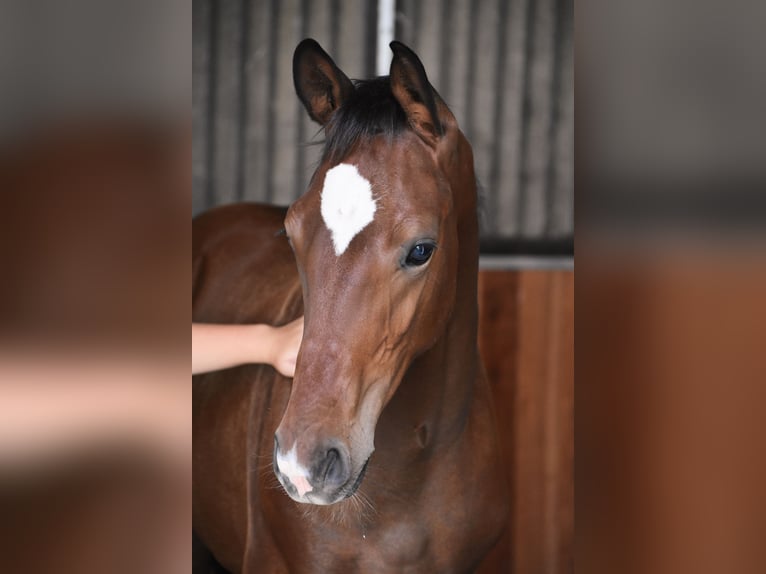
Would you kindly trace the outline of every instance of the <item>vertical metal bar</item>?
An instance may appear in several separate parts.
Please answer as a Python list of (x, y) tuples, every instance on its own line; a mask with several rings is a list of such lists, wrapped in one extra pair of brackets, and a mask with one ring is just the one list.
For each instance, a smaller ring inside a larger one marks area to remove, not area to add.
[(496, 89), (496, 94), (494, 110), (494, 127), (491, 165), (490, 169), (488, 190), (492, 197), (491, 208), (489, 212), (486, 232), (487, 236), (498, 236), (498, 221), (499, 211), (497, 198), (502, 192), (500, 178), (502, 155), (501, 135), (504, 125), (505, 98), (503, 97), (505, 90), (505, 76), (507, 37), (506, 30), (509, 11), (509, 2), (500, 0), (497, 33), (497, 42), (498, 56), (495, 63)]
[(477, 63), (477, 9), (473, 9), (470, 13), (467, 51), (470, 56), (467, 61), (468, 68), (466, 74), (466, 96), (465, 100), (466, 104), (466, 118), (464, 130), (470, 142), (473, 136), (474, 119), (476, 112), (474, 108), (475, 102), (475, 84), (476, 76), (475, 72)]
[(208, 0), (193, 0), (193, 25), (192, 37), (193, 59), (192, 100), (193, 128), (193, 154), (192, 158), (193, 190), (193, 214), (197, 214), (209, 207), (206, 202), (208, 170), (207, 159), (208, 143), (207, 139), (210, 120), (208, 113), (209, 81), (210, 64), (209, 60), (210, 48), (209, 28), (210, 24), (210, 4)]
[(526, 213), (528, 190), (528, 176), (527, 171), (528, 167), (530, 121), (531, 111), (531, 70), (534, 57), (536, 6), (536, 0), (528, 0), (527, 6), (525, 50), (524, 57), (523, 88), (522, 114), (521, 121), (522, 127), (520, 145), (520, 156), (518, 180), (518, 196), (519, 202), (516, 212), (518, 233), (522, 235), (524, 227), (522, 223)]
[(546, 202), (544, 235), (548, 238), (551, 234), (554, 220), (554, 213), (555, 191), (558, 179), (558, 173), (556, 141), (560, 117), (560, 100), (562, 67), (562, 55), (563, 45), (561, 32), (564, 24), (564, 0), (556, 0), (553, 31), (554, 48), (553, 53), (553, 69), (551, 85), (551, 103), (550, 122), (548, 128), (548, 137), (549, 145), (546, 172), (546, 181), (545, 186)]
[(331, 43), (329, 52), (333, 59), (337, 59), (338, 55), (338, 50), (340, 31), (340, 24), (342, 5), (340, 0), (331, 0), (331, 20), (330, 41)]
[(414, 31), (418, 29), (419, 22), (418, 22), (420, 6), (422, 0), (396, 0), (396, 16), (395, 37), (417, 51)]
[(405, 8), (406, 2), (405, 0), (396, 0), (395, 15), (395, 19), (394, 38), (403, 41), (404, 37), (404, 21), (407, 16), (407, 13)]
[(440, 85), (438, 90), (445, 102), (449, 103), (452, 58), (454, 43), (453, 22), (454, 4), (454, 0), (444, 0), (444, 4), (441, 21), (440, 40), (440, 44), (439, 83)]
[(411, 48), (416, 51), (420, 51), (419, 32), (421, 30), (422, 12), (422, 7), (425, 0), (414, 0), (412, 7), (412, 18), (411, 37), (409, 41)]
[(377, 56), (379, 52), (377, 44), (378, 40), (378, 25), (379, 21), (378, 14), (378, 0), (365, 0), (364, 9), (364, 16), (365, 36), (363, 42), (364, 55), (362, 72), (361, 76), (366, 78), (377, 76)]
[(216, 205), (215, 197), (215, 149), (216, 145), (215, 136), (215, 114), (216, 106), (218, 73), (217, 69), (218, 51), (218, 30), (219, 10), (218, 1), (210, 0), (209, 53), (208, 99), (207, 116), (207, 139), (206, 170), (207, 174), (206, 191), (206, 210)]
[(381, 76), (388, 74), (390, 67), (392, 55), (389, 45), (394, 38), (394, 29), (396, 6), (395, 0), (378, 0), (377, 23), (376, 75)]
[(266, 151), (267, 156), (266, 167), (266, 181), (267, 191), (266, 195), (268, 203), (273, 203), (274, 199), (274, 186), (273, 175), (275, 151), (276, 128), (275, 115), (273, 107), (276, 90), (276, 74), (278, 42), (279, 10), (280, 0), (271, 0), (271, 28), (269, 46), (269, 86), (267, 112), (267, 137), (268, 145)]
[[(306, 138), (305, 122), (302, 115), (303, 111), (303, 107), (296, 97), (296, 107), (299, 120), (298, 122), (296, 136), (297, 164), (296, 175), (294, 186), (293, 198), (296, 199), (301, 196), (305, 189), (306, 185), (305, 177), (306, 167), (306, 155), (305, 146), (307, 145)], [(299, 35), (301, 40), (307, 37), (308, 31), (308, 24), (311, 12), (311, 4), (309, 0), (300, 0), (299, 29)]]
[(237, 156), (236, 201), (243, 201), (245, 194), (244, 184), (245, 176), (246, 156), (245, 152), (246, 142), (246, 131), (248, 120), (248, 91), (247, 72), (250, 38), (250, 14), (251, 0), (242, 0), (242, 16), (240, 24), (241, 29), (240, 36), (240, 62), (238, 78), (239, 89), (238, 133)]

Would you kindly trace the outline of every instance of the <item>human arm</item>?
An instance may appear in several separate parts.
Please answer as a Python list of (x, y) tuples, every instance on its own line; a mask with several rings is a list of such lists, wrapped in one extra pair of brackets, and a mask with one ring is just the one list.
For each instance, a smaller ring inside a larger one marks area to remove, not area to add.
[(270, 364), (285, 376), (293, 377), (295, 363), (303, 332), (303, 317), (278, 328), (267, 324), (229, 325), (192, 323), (192, 374), (196, 374), (251, 363)]

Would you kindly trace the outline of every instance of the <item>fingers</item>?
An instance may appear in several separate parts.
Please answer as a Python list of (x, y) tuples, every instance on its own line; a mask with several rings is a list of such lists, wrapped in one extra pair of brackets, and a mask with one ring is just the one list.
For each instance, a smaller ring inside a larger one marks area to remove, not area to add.
[(298, 354), (302, 338), (304, 321), (302, 316), (280, 328), (281, 340), (279, 343), (279, 351), (274, 365), (282, 375), (293, 378)]

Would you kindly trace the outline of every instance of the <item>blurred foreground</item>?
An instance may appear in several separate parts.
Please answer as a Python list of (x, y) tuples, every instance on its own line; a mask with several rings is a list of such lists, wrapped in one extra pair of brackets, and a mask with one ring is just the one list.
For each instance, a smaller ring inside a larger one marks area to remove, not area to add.
[(748, 0), (679, 2), (594, 2), (578, 5), (578, 114), (576, 342), (576, 538), (578, 571), (593, 573), (731, 573), (742, 574), (766, 572), (766, 553), (763, 542), (766, 531), (766, 299), (766, 148), (763, 127), (766, 84), (761, 55), (766, 47), (762, 30), (766, 5)]
[(190, 138), (188, 123), (165, 118), (132, 116), (55, 124), (32, 132), (1, 151), (0, 164), (0, 259), (3, 263), (3, 279), (0, 283), (0, 572), (59, 573), (190, 572), (190, 484), (189, 289)]

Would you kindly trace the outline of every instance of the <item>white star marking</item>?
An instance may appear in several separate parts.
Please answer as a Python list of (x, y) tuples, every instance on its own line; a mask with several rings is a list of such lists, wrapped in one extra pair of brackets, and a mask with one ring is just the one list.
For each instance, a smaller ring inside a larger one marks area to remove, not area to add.
[(371, 183), (360, 174), (354, 165), (342, 163), (327, 171), (321, 195), (321, 213), (326, 226), (330, 230), (336, 256), (343, 254), (354, 237), (373, 221), (376, 208), (376, 202), (372, 195)]

